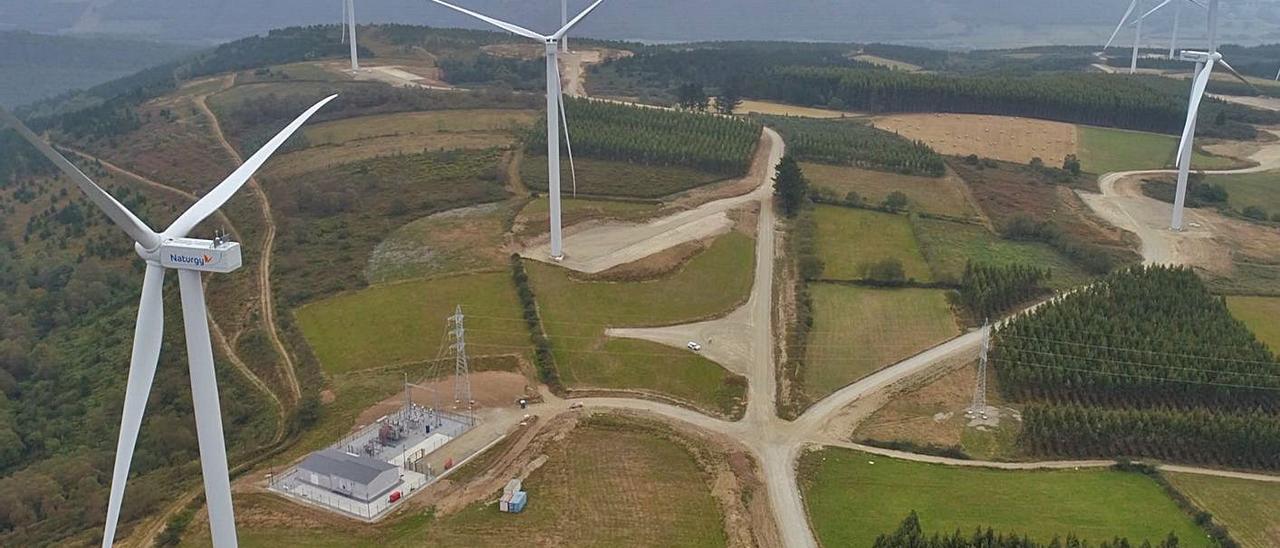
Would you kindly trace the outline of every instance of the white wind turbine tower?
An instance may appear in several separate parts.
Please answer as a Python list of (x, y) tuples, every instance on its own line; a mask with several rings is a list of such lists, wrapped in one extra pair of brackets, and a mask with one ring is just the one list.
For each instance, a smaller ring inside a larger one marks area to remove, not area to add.
[(356, 22), (354, 10), (354, 0), (343, 0), (343, 41), (346, 42), (349, 36), (349, 41), (351, 65), (351, 70), (356, 73), (359, 69), (358, 49), (356, 35)]
[(1206, 8), (1206, 6), (1198, 0), (1164, 0), (1145, 13), (1141, 15), (1138, 19), (1139, 24), (1143, 20), (1170, 4), (1174, 3), (1175, 11), (1173, 17), (1169, 53), (1169, 59), (1174, 59), (1177, 53), (1177, 41), (1181, 14), (1184, 1), (1198, 6), (1202, 8)]
[[(560, 122), (568, 122), (565, 118), (558, 62), (559, 44), (570, 29), (576, 25), (605, 0), (597, 0), (551, 35), (545, 35), (438, 0), (431, 0), (436, 3), (476, 18), (512, 33), (542, 42), (545, 46), (547, 89), (546, 99), (547, 109), (547, 132), (551, 246), (551, 257), (555, 260), (563, 259), (561, 216), (560, 165), (559, 144)], [(572, 172), (572, 153), (570, 144), (568, 148)]]
[(1171, 229), (1177, 231), (1182, 230), (1184, 209), (1198, 110), (1215, 65), (1219, 64), (1230, 73), (1251, 87), (1251, 83), (1227, 63), (1218, 52), (1216, 40), (1219, 0), (1209, 0), (1208, 11), (1208, 52), (1184, 50), (1180, 55), (1181, 60), (1196, 62), (1187, 116), (1177, 154), (1178, 173), (1175, 199), (1172, 216)]
[(102, 546), (109, 548), (113, 543), (129, 469), (158, 360), (163, 336), (163, 279), (167, 268), (178, 272), (200, 459), (214, 547), (234, 547), (237, 543), (226, 454), (201, 272), (229, 273), (241, 267), (241, 245), (218, 236), (213, 241), (187, 238), (188, 233), (228, 201), (302, 124), (337, 95), (318, 102), (294, 120), (236, 170), (184, 212), (163, 232), (155, 232), (6, 110), (0, 109), (0, 121), (13, 127), (76, 184), (96, 206), (135, 241), (134, 249), (146, 264), (133, 345)]
[[(1140, 46), (1142, 27), (1142, 18), (1138, 18), (1135, 23), (1135, 31), (1131, 61), (1130, 74), (1136, 73), (1137, 63)], [(1104, 51), (1108, 49), (1120, 31), (1138, 6), (1140, 0), (1132, 0), (1111, 36), (1104, 46)]]

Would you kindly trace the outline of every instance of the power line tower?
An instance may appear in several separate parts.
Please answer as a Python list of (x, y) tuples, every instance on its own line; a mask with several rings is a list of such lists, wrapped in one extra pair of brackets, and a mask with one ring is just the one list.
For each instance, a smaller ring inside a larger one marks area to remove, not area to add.
[(469, 374), (469, 366), (466, 353), (465, 340), (464, 315), (459, 304), (455, 310), (455, 314), (449, 318), (449, 323), (453, 325), (452, 334), (454, 341), (453, 348), (455, 355), (454, 401), (455, 409), (462, 409), (465, 405), (465, 414), (468, 424), (474, 424), (473, 408), (474, 404), (472, 397)]
[(986, 397), (987, 387), (987, 376), (988, 354), (990, 344), (991, 328), (988, 320), (983, 327), (983, 336), (980, 353), (977, 375), (975, 391), (970, 408), (966, 411), (965, 416), (969, 418), (980, 417), (984, 419), (988, 418)]

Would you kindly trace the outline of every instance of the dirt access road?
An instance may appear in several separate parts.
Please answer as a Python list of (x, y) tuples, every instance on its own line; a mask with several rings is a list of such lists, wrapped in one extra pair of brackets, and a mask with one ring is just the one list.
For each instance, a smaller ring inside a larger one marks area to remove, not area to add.
[[(1094, 212), (1112, 224), (1133, 233), (1138, 237), (1144, 261), (1149, 264), (1191, 265), (1214, 271), (1221, 271), (1230, 265), (1231, 246), (1222, 244), (1220, 240), (1232, 234), (1252, 234), (1254, 227), (1245, 221), (1229, 218), (1209, 209), (1186, 208), (1186, 228), (1179, 233), (1168, 228), (1173, 210), (1170, 204), (1145, 196), (1141, 189), (1141, 177), (1162, 174), (1177, 174), (1173, 169), (1117, 172), (1104, 174), (1099, 179), (1100, 193), (1076, 192)], [(1247, 159), (1258, 164), (1252, 167), (1230, 170), (1208, 170), (1204, 174), (1221, 175), (1256, 173), (1280, 169), (1280, 142), (1273, 142), (1261, 147)], [(1279, 138), (1280, 130), (1266, 130)]]

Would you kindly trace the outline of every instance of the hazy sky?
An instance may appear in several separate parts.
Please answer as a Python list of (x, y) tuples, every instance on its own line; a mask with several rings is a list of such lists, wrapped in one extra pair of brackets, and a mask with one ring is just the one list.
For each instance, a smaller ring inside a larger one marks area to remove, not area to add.
[[(584, 34), (608, 38), (666, 41), (744, 39), (797, 39), (831, 41), (885, 41), (954, 47), (985, 47), (1055, 43), (1101, 43), (1128, 4), (1127, 0), (609, 0), (581, 26)], [(43, 32), (107, 33), (172, 40), (207, 42), (225, 41), (283, 26), (337, 22), (341, 13), (341, 0), (0, 0), (0, 29), (17, 28)], [(1280, 42), (1280, 2), (1273, 0), (1223, 0), (1225, 40), (1240, 43)], [(471, 21), (424, 0), (357, 0), (357, 13), (361, 22), (398, 22), (439, 26), (478, 26)], [(558, 0), (458, 0), (462, 5), (547, 31), (559, 21)], [(1203, 21), (1200, 8), (1189, 5), (1183, 17), (1186, 36), (1202, 35)], [(1153, 42), (1168, 34), (1169, 17), (1156, 17), (1146, 27)], [(581, 9), (588, 0), (570, 0), (571, 9)], [(1156, 0), (1142, 0), (1151, 7)]]

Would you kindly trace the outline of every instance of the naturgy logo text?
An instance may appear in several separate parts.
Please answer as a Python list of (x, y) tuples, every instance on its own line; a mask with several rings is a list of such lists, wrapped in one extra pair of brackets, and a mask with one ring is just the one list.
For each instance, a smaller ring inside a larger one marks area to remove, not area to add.
[(188, 264), (201, 267), (213, 262), (214, 258), (208, 255), (198, 256), (194, 257), (174, 254), (170, 254), (170, 262), (177, 264)]

